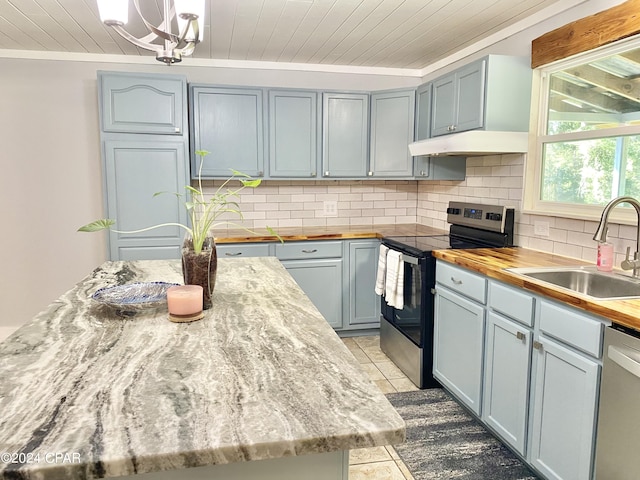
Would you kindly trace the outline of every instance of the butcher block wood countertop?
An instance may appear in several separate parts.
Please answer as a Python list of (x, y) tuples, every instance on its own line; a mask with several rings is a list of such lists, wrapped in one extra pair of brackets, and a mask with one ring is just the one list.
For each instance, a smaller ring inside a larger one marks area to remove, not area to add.
[[(293, 227), (278, 228), (274, 229), (281, 237), (285, 241), (336, 240), (367, 238), (381, 238), (385, 236), (423, 236), (448, 234), (448, 231), (417, 224), (401, 224), (397, 225), (387, 224), (377, 225), (349, 225), (327, 226)], [(214, 232), (216, 243), (239, 243), (272, 242), (278, 241), (278, 238), (270, 234), (263, 229), (254, 229), (256, 235), (241, 229), (229, 229), (227, 230), (218, 230)], [(261, 232), (267, 232), (261, 236)]]
[(511, 268), (532, 267), (593, 266), (593, 263), (519, 247), (494, 249), (490, 248), (462, 250), (440, 250), (432, 252), (435, 257), (444, 261), (457, 265), (503, 282), (559, 301), (591, 313), (603, 316), (615, 323), (640, 331), (640, 299), (604, 300), (595, 300), (589, 297), (563, 289), (557, 288), (545, 282), (513, 273), (505, 269)]

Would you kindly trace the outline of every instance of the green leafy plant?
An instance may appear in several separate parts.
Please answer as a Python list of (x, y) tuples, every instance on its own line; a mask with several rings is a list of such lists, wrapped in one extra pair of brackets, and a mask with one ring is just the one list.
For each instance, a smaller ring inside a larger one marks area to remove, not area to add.
[[(194, 252), (198, 255), (202, 250), (205, 240), (209, 235), (210, 230), (221, 225), (232, 225), (254, 234), (254, 231), (234, 222), (227, 220), (218, 220), (220, 216), (226, 213), (236, 214), (242, 221), (243, 215), (236, 200), (243, 189), (248, 188), (257, 188), (261, 183), (261, 179), (255, 179), (239, 171), (232, 170), (232, 175), (219, 186), (207, 201), (203, 191), (201, 174), (204, 157), (210, 153), (201, 149), (195, 152), (200, 158), (197, 182), (197, 189), (189, 185), (184, 186), (189, 195), (185, 203), (190, 219), (191, 227), (178, 223), (171, 222), (155, 225), (132, 231), (123, 231), (112, 229), (116, 222), (114, 219), (100, 219), (83, 226), (77, 230), (81, 232), (94, 232), (109, 229), (117, 233), (139, 233), (167, 226), (178, 226), (190, 234), (193, 242)], [(282, 241), (281, 237), (271, 227), (266, 227), (269, 233)], [(237, 179), (241, 185), (236, 188), (230, 188), (230, 183)], [(156, 192), (153, 197), (165, 194), (172, 192)], [(174, 195), (181, 197), (185, 195), (175, 191)]]

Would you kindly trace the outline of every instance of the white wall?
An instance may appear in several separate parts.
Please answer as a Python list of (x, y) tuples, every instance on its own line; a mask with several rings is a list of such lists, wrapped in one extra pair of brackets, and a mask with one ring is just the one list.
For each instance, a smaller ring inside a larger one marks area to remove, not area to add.
[[(106, 259), (106, 248), (102, 234), (76, 234), (77, 227), (103, 215), (102, 188), (96, 77), (96, 70), (140, 71), (185, 74), (190, 82), (238, 85), (253, 85), (350, 90), (375, 90), (416, 86), (420, 81), (417, 77), (246, 69), (188, 66), (188, 59), (181, 65), (170, 68), (159, 64), (137, 64), (4, 58), (0, 78), (0, 157), (3, 165), (0, 180), (0, 200), (3, 228), (0, 244), (0, 260), (3, 270), (0, 292), (0, 328), (23, 324)], [(525, 48), (532, 39), (551, 29), (622, 2), (617, 1), (589, 0), (578, 7), (493, 47), (497, 53), (504, 53), (505, 45), (527, 56)], [(428, 222), (430, 208), (428, 195), (443, 186), (421, 183), (419, 197), (421, 216)], [(410, 207), (401, 207), (409, 208), (407, 215), (396, 216), (413, 218)], [(392, 182), (387, 185), (392, 189), (402, 188)], [(359, 211), (365, 209), (348, 206), (348, 210)]]

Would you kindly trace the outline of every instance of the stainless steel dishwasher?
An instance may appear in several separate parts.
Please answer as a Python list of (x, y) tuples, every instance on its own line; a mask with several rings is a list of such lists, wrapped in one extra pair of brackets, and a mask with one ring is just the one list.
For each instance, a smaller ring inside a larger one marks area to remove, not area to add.
[(605, 328), (602, 376), (600, 390), (600, 402), (596, 449), (596, 480), (638, 480), (640, 472), (640, 333), (619, 326)]

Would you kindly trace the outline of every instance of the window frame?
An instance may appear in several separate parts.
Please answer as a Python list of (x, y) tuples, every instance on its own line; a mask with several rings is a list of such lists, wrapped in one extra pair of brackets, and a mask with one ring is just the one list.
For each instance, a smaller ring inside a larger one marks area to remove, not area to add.
[[(533, 69), (529, 150), (525, 163), (525, 169), (523, 185), (523, 213), (587, 220), (599, 221), (604, 205), (585, 205), (557, 202), (544, 201), (540, 199), (542, 176), (544, 143), (571, 141), (631, 135), (640, 135), (640, 125), (615, 127), (604, 130), (584, 131), (551, 135), (547, 134), (549, 81), (553, 73), (584, 64), (596, 59), (635, 49), (640, 49), (640, 34), (584, 53), (582, 53)], [(638, 221), (634, 208), (617, 208), (612, 211), (612, 221), (627, 224), (634, 224)], [(607, 135), (594, 135), (605, 131)]]

